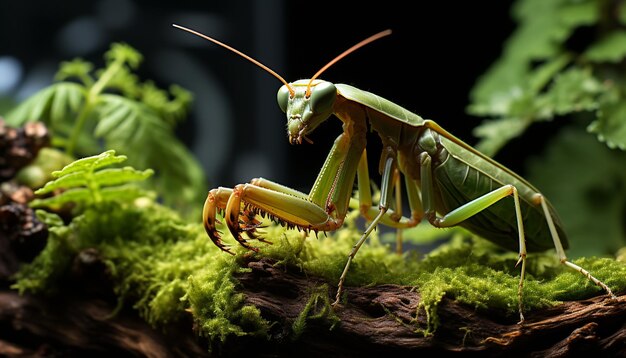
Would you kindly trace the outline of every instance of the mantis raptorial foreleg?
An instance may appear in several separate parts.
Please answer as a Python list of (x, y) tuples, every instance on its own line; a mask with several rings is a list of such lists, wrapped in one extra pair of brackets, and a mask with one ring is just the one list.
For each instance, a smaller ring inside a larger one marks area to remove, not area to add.
[[(267, 215), (279, 222), (285, 223), (289, 227), (296, 227), (309, 231), (330, 231), (334, 230), (342, 225), (345, 213), (337, 219), (333, 215), (337, 207), (325, 210), (320, 206), (309, 199), (310, 195), (295, 190), (280, 184), (261, 178), (256, 178), (245, 184), (241, 184), (232, 189), (221, 187), (210, 191), (206, 201), (203, 213), (203, 219), (206, 231), (218, 247), (225, 251), (232, 253), (228, 247), (222, 243), (220, 234), (216, 227), (218, 222), (216, 216), (218, 210), (223, 210), (226, 224), (234, 238), (243, 246), (252, 250), (257, 249), (249, 244), (240, 234), (244, 231), (250, 238), (261, 239), (254, 233), (261, 223), (254, 218), (258, 214)], [(366, 168), (367, 158), (364, 150), (359, 165), (359, 183), (367, 183), (366, 189), (359, 184), (359, 191), (365, 194), (364, 202), (359, 203), (359, 207), (368, 207), (367, 213), (371, 213), (375, 209), (371, 205), (371, 192), (368, 175), (361, 179), (362, 165)], [(413, 218), (399, 217), (388, 212), (379, 219), (391, 226), (402, 228), (412, 226), (417, 223)], [(342, 190), (336, 188), (349, 187), (335, 181), (327, 195), (332, 195), (334, 190)], [(325, 163), (325, 169), (332, 165), (336, 156), (329, 156), (331, 163)], [(339, 165), (339, 170), (349, 168), (344, 165)], [(341, 152), (336, 150), (330, 153), (336, 153)], [(319, 183), (325, 182), (318, 178)]]
[(374, 228), (378, 225), (380, 220), (384, 217), (388, 209), (388, 204), (394, 183), (395, 182), (391, 179), (393, 170), (395, 170), (393, 157), (386, 158), (386, 160), (382, 178), (381, 191), (381, 195), (378, 214), (369, 224), (367, 228), (355, 245), (348, 256), (348, 260), (340, 277), (335, 301), (332, 305), (336, 305), (340, 301), (343, 288), (343, 284), (347, 275), (350, 266), (353, 259), (360, 248), (366, 240)]
[[(345, 114), (344, 131), (335, 141), (310, 193), (305, 194), (265, 179), (254, 179), (250, 183), (237, 185), (233, 189), (219, 188), (209, 192), (203, 214), (206, 230), (213, 241), (225, 251), (230, 252), (222, 242), (220, 235), (216, 228), (216, 214), (218, 210), (224, 210), (224, 216), (227, 226), (234, 237), (242, 246), (254, 250), (240, 234), (244, 231), (249, 237), (258, 238), (253, 234), (259, 223), (253, 217), (258, 214), (267, 215), (288, 227), (295, 227), (307, 231), (333, 231), (342, 226), (351, 198), (353, 184), (358, 171), (359, 179), (359, 192), (363, 194), (359, 208), (369, 207), (364, 212), (369, 215), (374, 209), (371, 205), (371, 191), (367, 169), (367, 159), (365, 151), (365, 137), (366, 130), (364, 113), (356, 108)], [(399, 217), (391, 212), (378, 219), (395, 227), (404, 227), (413, 226), (417, 223), (411, 218)]]
[(232, 193), (232, 189), (228, 188), (220, 187), (219, 188), (210, 190), (204, 204), (202, 216), (205, 230), (210, 238), (217, 247), (226, 252), (233, 254), (227, 246), (222, 242), (221, 237), (217, 229), (218, 222), (216, 218), (217, 210), (223, 210), (226, 206), (228, 199)]

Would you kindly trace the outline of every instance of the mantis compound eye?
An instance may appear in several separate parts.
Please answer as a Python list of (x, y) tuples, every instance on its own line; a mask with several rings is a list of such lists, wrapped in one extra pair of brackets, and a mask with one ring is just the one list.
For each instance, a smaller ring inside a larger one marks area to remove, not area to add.
[(337, 90), (334, 84), (325, 81), (318, 84), (314, 87), (310, 97), (311, 105), (311, 110), (317, 113), (323, 113), (331, 110), (337, 96)]
[(286, 113), (288, 105), (290, 94), (289, 88), (285, 85), (283, 85), (279, 90), (277, 93), (277, 101), (280, 108), (284, 113)]

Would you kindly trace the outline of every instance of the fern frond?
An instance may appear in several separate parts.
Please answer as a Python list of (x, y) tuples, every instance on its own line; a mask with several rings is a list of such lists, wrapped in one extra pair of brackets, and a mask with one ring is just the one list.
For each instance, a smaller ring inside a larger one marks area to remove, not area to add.
[(34, 207), (48, 207), (57, 208), (71, 202), (87, 205), (104, 201), (117, 200), (129, 201), (141, 196), (146, 196), (147, 192), (129, 183), (145, 180), (155, 172), (151, 169), (140, 171), (131, 167), (98, 169), (122, 162), (126, 160), (126, 156), (116, 156), (114, 150), (109, 150), (99, 155), (80, 159), (68, 165), (61, 170), (51, 173), (56, 178), (34, 193), (38, 195), (48, 194), (60, 190), (64, 190), (59, 194), (48, 198), (36, 199), (30, 205)]
[(78, 84), (69, 82), (60, 82), (52, 85), (38, 92), (16, 107), (12, 111), (7, 114), (6, 118), (8, 123), (13, 126), (20, 126), (29, 121), (43, 121), (53, 132), (57, 131), (66, 123), (72, 123), (76, 113), (79, 109), (85, 98), (85, 88)]

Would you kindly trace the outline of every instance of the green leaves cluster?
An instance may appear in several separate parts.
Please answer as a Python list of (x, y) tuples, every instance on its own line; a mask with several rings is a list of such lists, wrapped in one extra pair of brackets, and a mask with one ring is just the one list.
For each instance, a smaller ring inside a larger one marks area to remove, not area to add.
[(104, 149), (113, 149), (129, 156), (130, 165), (143, 168), (150, 167), (156, 171), (155, 182), (158, 190), (168, 204), (184, 209), (203, 195), (206, 183), (203, 171), (191, 153), (176, 137), (174, 130), (175, 124), (185, 117), (192, 100), (191, 93), (174, 84), (168, 91), (158, 88), (152, 81), (143, 82), (133, 73), (142, 61), (142, 55), (130, 46), (115, 42), (105, 54), (105, 68), (95, 69), (93, 64), (80, 59), (62, 63), (55, 78), (57, 82), (37, 93), (22, 103), (7, 115), (8, 122), (16, 126), (32, 120), (42, 120), (53, 133), (53, 145), (63, 149), (70, 155), (77, 157), (100, 153)]
[[(532, 123), (580, 113), (587, 114), (590, 120), (586, 129), (611, 148), (626, 150), (626, 74), (623, 70), (626, 53), (626, 31), (622, 29), (626, 23), (626, 5), (622, 2), (598, 0), (520, 0), (513, 6), (513, 17), (518, 23), (518, 27), (505, 44), (503, 53), (476, 85), (471, 94), (471, 104), (467, 110), (474, 115), (491, 118), (476, 129), (475, 134), (482, 139), (478, 146), (480, 150), (492, 156), (509, 140), (522, 134)], [(593, 39), (589, 42), (580, 32), (593, 33)]]
[(75, 203), (83, 207), (108, 201), (120, 200), (131, 201), (135, 198), (150, 195), (149, 193), (137, 186), (129, 183), (145, 180), (155, 172), (150, 169), (140, 171), (128, 166), (121, 168), (102, 168), (125, 161), (127, 156), (116, 156), (114, 150), (109, 150), (99, 155), (88, 157), (72, 162), (61, 170), (52, 172), (52, 176), (56, 179), (47, 183), (44, 187), (37, 190), (34, 194), (43, 195), (63, 190), (60, 194), (41, 199), (36, 199), (31, 203), (31, 207), (40, 207), (59, 208), (68, 203)]
[(502, 55), (478, 81), (471, 94), (470, 113), (487, 119), (474, 130), (480, 141), (476, 148), (492, 156), (511, 139), (520, 136), (533, 124), (553, 120), (563, 123), (555, 139), (548, 144), (546, 155), (532, 161), (527, 177), (552, 201), (560, 215), (571, 244), (571, 256), (610, 254), (626, 243), (626, 191), (623, 184), (626, 180), (626, 60), (626, 3), (622, 1), (604, 0), (517, 0), (512, 9), (512, 15), (519, 25), (504, 45)]

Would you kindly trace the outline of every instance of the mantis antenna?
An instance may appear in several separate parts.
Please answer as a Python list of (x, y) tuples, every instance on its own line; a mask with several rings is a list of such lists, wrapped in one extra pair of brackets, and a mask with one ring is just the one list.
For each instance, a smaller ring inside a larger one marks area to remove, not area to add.
[(351, 53), (364, 46), (383, 37), (390, 35), (393, 32), (389, 29), (387, 29), (371, 36), (365, 39), (354, 45), (336, 57), (320, 69), (315, 74), (309, 81), (306, 91), (306, 96), (309, 97), (312, 91), (310, 90), (312, 82), (321, 74), (326, 70), (337, 62)]
[[(175, 24), (172, 25), (177, 28), (193, 34), (225, 48), (237, 54), (258, 66), (278, 79), (288, 88), (291, 97), (295, 96), (295, 91), (284, 78), (267, 66), (242, 52), (228, 45), (213, 38), (191, 29)], [(351, 53), (364, 46), (383, 37), (390, 35), (392, 31), (388, 29), (371, 36), (354, 45), (336, 57), (316, 72), (314, 76), (310, 79), (305, 93), (306, 97), (309, 97), (311, 93), (311, 84), (316, 78), (326, 70), (337, 62)]]
[(271, 74), (282, 82), (289, 90), (290, 96), (294, 96), (295, 92), (286, 80), (271, 69), (267, 66), (258, 61), (242, 52), (232, 47), (213, 38), (188, 28), (175, 24), (173, 26), (180, 29), (188, 32), (203, 38), (227, 49), (237, 54), (258, 66), (266, 71)]

